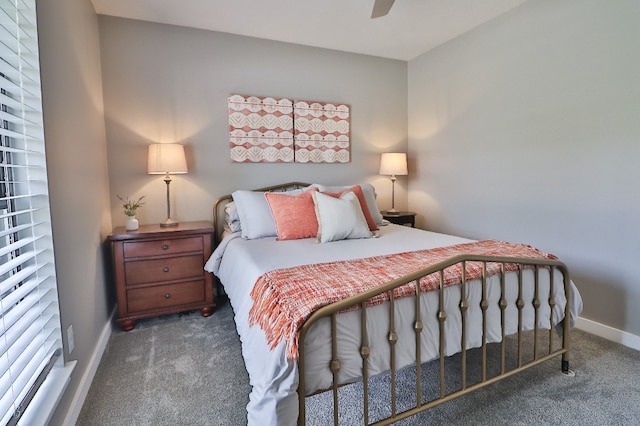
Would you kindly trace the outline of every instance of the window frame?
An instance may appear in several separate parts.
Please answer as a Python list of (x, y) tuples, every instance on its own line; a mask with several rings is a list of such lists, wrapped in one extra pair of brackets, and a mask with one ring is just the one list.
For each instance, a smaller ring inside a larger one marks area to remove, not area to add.
[(76, 362), (64, 364), (61, 326), (51, 225), (41, 95), (36, 10), (36, 0), (0, 0), (0, 424), (15, 424), (42, 425), (47, 424), (68, 382)]

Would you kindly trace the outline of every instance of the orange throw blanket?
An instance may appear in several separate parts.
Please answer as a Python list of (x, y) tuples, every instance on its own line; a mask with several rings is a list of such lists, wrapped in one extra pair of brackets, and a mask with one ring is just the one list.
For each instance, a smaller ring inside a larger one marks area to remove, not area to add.
[[(296, 360), (298, 353), (298, 330), (310, 315), (318, 308), (363, 292), (445, 260), (455, 255), (466, 254), (531, 258), (556, 259), (553, 255), (547, 254), (527, 245), (513, 244), (492, 240), (485, 240), (476, 242), (438, 248), (358, 259), (306, 265), (270, 271), (259, 277), (251, 293), (254, 302), (249, 314), (250, 325), (258, 324), (265, 332), (269, 346), (272, 350), (282, 338), (286, 339), (288, 359)], [(462, 268), (460, 264), (447, 268), (444, 272), (444, 285), (448, 286), (462, 282)], [(439, 274), (433, 274), (420, 279), (421, 292), (437, 290), (439, 286)], [(467, 281), (482, 277), (482, 264), (478, 262), (467, 262), (466, 273)], [(415, 294), (414, 282), (394, 289), (396, 299)], [(368, 305), (376, 305), (389, 300), (389, 293), (385, 292), (368, 301)], [(487, 264), (487, 276), (500, 273), (500, 264)], [(517, 270), (517, 264), (505, 264), (505, 270)]]

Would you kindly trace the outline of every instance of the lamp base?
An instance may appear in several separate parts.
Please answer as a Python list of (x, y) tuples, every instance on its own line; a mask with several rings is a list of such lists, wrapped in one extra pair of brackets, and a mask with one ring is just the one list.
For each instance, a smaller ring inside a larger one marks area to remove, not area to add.
[(394, 208), (387, 210), (384, 213), (384, 214), (389, 215), (400, 215), (400, 211)]
[(166, 219), (166, 220), (160, 223), (160, 226), (163, 227), (169, 227), (178, 226), (179, 222), (173, 219), (169, 218)]

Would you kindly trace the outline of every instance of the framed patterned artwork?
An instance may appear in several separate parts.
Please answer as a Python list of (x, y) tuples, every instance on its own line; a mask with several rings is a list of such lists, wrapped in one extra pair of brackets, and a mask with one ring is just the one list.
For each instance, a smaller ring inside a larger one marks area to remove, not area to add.
[(291, 100), (282, 98), (230, 95), (228, 99), (230, 147), (231, 162), (294, 162), (293, 131), (293, 109)]
[(350, 159), (350, 105), (300, 100), (294, 101), (284, 98), (248, 96), (234, 94), (228, 96), (230, 155), (232, 162), (288, 162), (311, 163), (348, 163)]
[(294, 104), (294, 140), (295, 162), (306, 163), (348, 163), (350, 159), (350, 105), (297, 100)]

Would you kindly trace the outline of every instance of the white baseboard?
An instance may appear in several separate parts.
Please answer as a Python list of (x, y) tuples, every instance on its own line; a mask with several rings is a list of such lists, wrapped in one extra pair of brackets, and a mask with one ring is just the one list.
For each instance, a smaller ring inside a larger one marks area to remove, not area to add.
[(63, 423), (66, 426), (71, 426), (75, 425), (80, 414), (83, 405), (97, 370), (107, 345), (112, 332), (113, 319), (116, 313), (115, 307), (110, 316), (101, 333), (95, 349), (92, 355), (88, 365), (83, 375), (79, 386), (75, 394), (69, 409)]
[(580, 317), (578, 317), (576, 323), (576, 328), (628, 347), (636, 350), (640, 350), (640, 337), (630, 333), (620, 330), (611, 327), (597, 322)]

